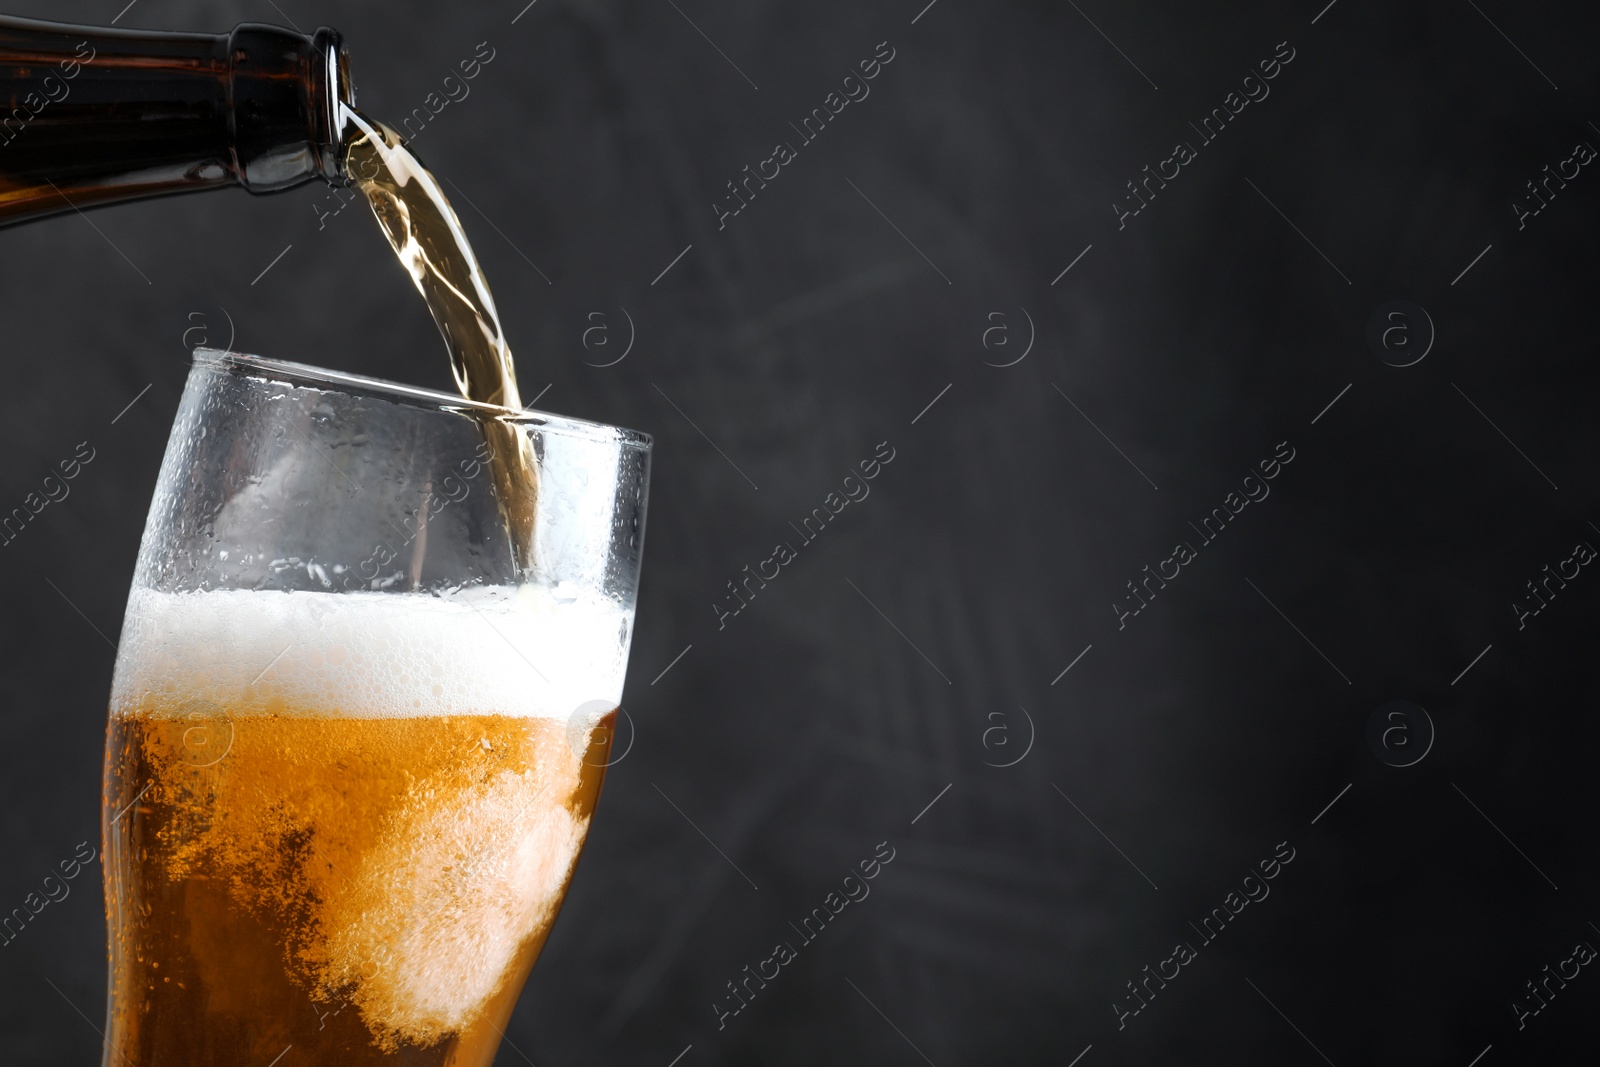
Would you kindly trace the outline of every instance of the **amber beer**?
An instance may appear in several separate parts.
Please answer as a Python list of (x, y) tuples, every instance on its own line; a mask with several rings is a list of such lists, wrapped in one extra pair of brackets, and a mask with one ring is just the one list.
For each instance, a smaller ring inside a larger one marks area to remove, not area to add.
[[(237, 592), (168, 595), (135, 592), (113, 694), (106, 763), (106, 878), (112, 945), (111, 1062), (141, 1067), (266, 1064), (289, 1049), (279, 1066), (389, 1064), (470, 1066), (488, 1064), (570, 879), (601, 785), (615, 712), (577, 727), (536, 707), (491, 706), (515, 698), (528, 666), (487, 631), (445, 631), (454, 638), (425, 658), (441, 626), (474, 621), (443, 618), (433, 597)], [(550, 632), (559, 612), (522, 620), (505, 614), (494, 625), (536, 656), (541, 633), (557, 654), (575, 635)], [(262, 679), (250, 680), (286, 634), (295, 641)]]

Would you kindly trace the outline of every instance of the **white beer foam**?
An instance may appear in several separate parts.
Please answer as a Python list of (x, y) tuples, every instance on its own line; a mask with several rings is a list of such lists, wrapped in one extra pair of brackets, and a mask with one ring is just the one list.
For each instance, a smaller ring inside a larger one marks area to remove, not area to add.
[(206, 701), (231, 716), (259, 714), (380, 718), (483, 714), (564, 719), (586, 701), (620, 702), (632, 621), (621, 605), (597, 596), (527, 587), (470, 589), (451, 596), (365, 592), (334, 593), (237, 590), (171, 593), (135, 588), (130, 597), (112, 688), (113, 715), (142, 709), (174, 714), (203, 709)]

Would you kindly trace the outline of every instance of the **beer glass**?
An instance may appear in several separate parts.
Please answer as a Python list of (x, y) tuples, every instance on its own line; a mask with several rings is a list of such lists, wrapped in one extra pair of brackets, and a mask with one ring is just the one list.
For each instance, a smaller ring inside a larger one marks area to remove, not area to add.
[[(573, 873), (603, 778), (629, 650), (643, 533), (651, 439), (632, 431), (539, 413), (510, 411), (424, 390), (251, 356), (199, 350), (186, 383), (144, 531), (115, 666), (105, 760), (103, 838), (110, 952), (106, 1067), (488, 1065)], [(532, 456), (536, 484), (531, 566), (516, 566), (493, 470), (497, 440)]]

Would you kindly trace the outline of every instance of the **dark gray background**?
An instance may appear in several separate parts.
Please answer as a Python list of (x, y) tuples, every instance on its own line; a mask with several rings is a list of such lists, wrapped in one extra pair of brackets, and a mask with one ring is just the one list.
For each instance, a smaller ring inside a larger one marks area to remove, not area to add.
[[(496, 57), (414, 144), (477, 208), (456, 201), (493, 282), (529, 395), (551, 410), (642, 428), (657, 436), (648, 546), (627, 701), (638, 739), (611, 777), (569, 900), (509, 1029), (508, 1063), (679, 1064), (964, 1063), (1323, 1063), (1497, 1064), (1593, 1055), (1599, 978), (1587, 968), (1519, 1032), (1511, 1003), (1597, 928), (1594, 645), (1600, 582), (1586, 570), (1520, 632), (1511, 601), (1597, 529), (1592, 315), (1600, 176), (1585, 170), (1519, 232), (1512, 201), (1582, 140), (1598, 146), (1593, 24), (1577, 6), (1461, 3), (981, 4), (539, 0), (464, 4), (140, 0), (120, 25), (220, 31), (241, 20), (335, 26), (347, 34), (363, 109), (394, 122), (486, 40)], [(104, 700), (141, 525), (197, 326), (243, 350), (445, 388), (448, 369), (431, 323), (362, 207), (318, 225), (310, 185), (272, 198), (228, 192), (123, 207), (0, 231), (5, 383), (0, 393), (0, 509), (9, 510), (84, 439), (98, 458), (0, 557), (6, 706), (0, 911), (10, 911), (81, 840), (96, 841)], [(99, 1057), (104, 951), (97, 864), (0, 952), (0, 1061), (84, 1065)], [(720, 1032), (712, 1003), (882, 840), (898, 851), (871, 889)], [(800, 558), (720, 633), (711, 604), (883, 440), (897, 458)], [(1283, 440), (1297, 451), (1271, 488), (1121, 632), (1111, 604)], [(1256, 102), (1120, 232), (1111, 203), (1284, 40), (1297, 54)], [(885, 39), (895, 61), (722, 232), (711, 203)], [(1121, 1032), (1113, 1001), (1284, 840), (1296, 859)], [(1438, 729), (1426, 759), (1404, 770), (1383, 764), (1365, 738), (1372, 711), (1391, 698), (1417, 701)], [(1417, 366), (1387, 367), (1365, 340), (1374, 309), (1401, 298), (1427, 309), (1438, 339)], [(122, 1), (9, 2), (8, 13), (107, 23)]]

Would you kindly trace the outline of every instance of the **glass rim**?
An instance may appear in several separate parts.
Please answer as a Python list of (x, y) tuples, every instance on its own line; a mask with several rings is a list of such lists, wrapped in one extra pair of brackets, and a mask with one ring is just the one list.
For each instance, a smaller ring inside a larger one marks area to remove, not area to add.
[(463, 412), (474, 411), (492, 414), (503, 422), (533, 426), (555, 433), (614, 442), (648, 451), (653, 447), (653, 437), (646, 432), (532, 409), (516, 409), (469, 400), (460, 396), (385, 379), (369, 377), (291, 361), (201, 346), (193, 350), (193, 367), (214, 367), (233, 373), (293, 385), (336, 389), (343, 392), (438, 410)]

